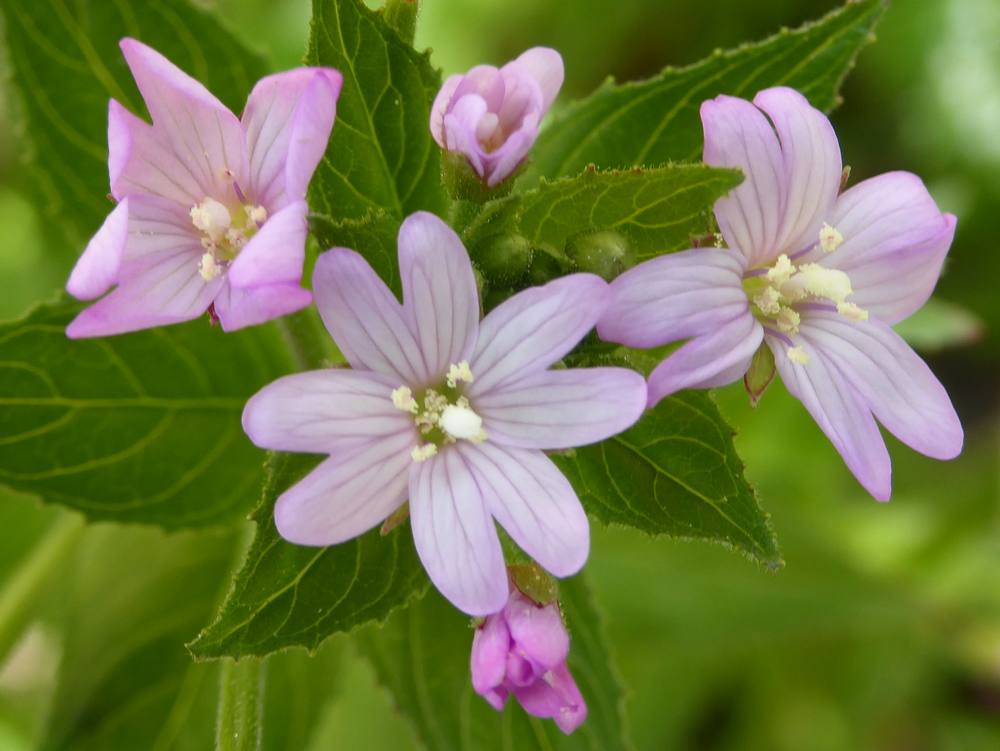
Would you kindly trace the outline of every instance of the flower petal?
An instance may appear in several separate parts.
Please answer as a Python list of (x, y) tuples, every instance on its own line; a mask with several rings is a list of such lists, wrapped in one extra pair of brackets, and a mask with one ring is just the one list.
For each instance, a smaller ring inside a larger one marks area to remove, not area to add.
[(682, 389), (716, 387), (735, 381), (745, 372), (764, 335), (763, 326), (748, 312), (719, 327), (714, 331), (692, 339), (666, 358), (650, 375), (648, 385), (648, 406), (653, 407), (663, 398)]
[(782, 223), (777, 240), (779, 249), (793, 254), (818, 242), (819, 231), (836, 200), (842, 178), (842, 159), (838, 140), (831, 124), (824, 114), (810, 105), (803, 95), (791, 88), (775, 87), (757, 93), (753, 103), (767, 114), (777, 133), (784, 164)]
[(843, 458), (851, 471), (868, 492), (881, 501), (888, 500), (891, 493), (891, 464), (886, 447), (874, 419), (859, 393), (828, 360), (825, 351), (804, 340), (796, 340), (795, 344), (804, 350), (809, 359), (805, 365), (790, 361), (787, 355), (788, 344), (769, 335), (766, 342), (773, 351), (777, 368), (788, 391), (800, 400)]
[(400, 385), (406, 384), (413, 388), (428, 385), (430, 376), (424, 368), (422, 354), (408, 325), (401, 305), (366, 261), (354, 251), (344, 248), (336, 248), (323, 253), (317, 260), (313, 277), (313, 286), (317, 307), (328, 330), (347, 360), (354, 368), (375, 371), (398, 379)]
[(270, 284), (289, 284), (298, 285), (302, 278), (307, 230), (306, 218), (308, 207), (305, 201), (300, 200), (289, 204), (266, 220), (263, 225), (240, 252), (228, 271), (229, 283), (235, 287), (244, 288)]
[(325, 151), (334, 122), (337, 102), (342, 86), (342, 75), (332, 68), (304, 67), (262, 78), (255, 86), (248, 99), (242, 120), (246, 133), (250, 162), (249, 189), (252, 200), (267, 207), (271, 211), (277, 211), (289, 202), (303, 200), (311, 178)]
[(505, 92), (505, 84), (504, 79), (499, 70), (493, 66), (487, 65), (478, 65), (469, 70), (462, 78), (454, 93), (453, 98), (456, 102), (467, 96), (481, 97), (490, 111), (497, 112), (503, 103)]
[(499, 615), (492, 615), (475, 631), (470, 658), (470, 668), (472, 684), (475, 691), (484, 696), (501, 685), (504, 678), (507, 655), (511, 645), (510, 633), (503, 617)]
[(708, 249), (693, 249), (659, 257), (641, 264), (619, 276), (611, 284), (610, 304), (597, 325), (598, 335), (605, 340), (641, 348), (649, 348), (708, 333), (749, 311), (749, 304), (741, 283), (745, 262), (742, 256), (730, 250)]
[(91, 300), (101, 296), (117, 281), (129, 236), (129, 198), (124, 198), (114, 209), (88, 244), (72, 271), (66, 286), (67, 291), (75, 297), (82, 300)]
[(454, 447), (472, 470), (479, 492), (490, 512), (520, 547), (546, 570), (559, 577), (569, 576), (580, 570), (589, 554), (589, 524), (581, 504), (570, 484), (549, 458), (539, 451), (502, 446), (488, 440), (480, 445), (461, 443)]
[(558, 607), (554, 602), (542, 607), (520, 593), (514, 592), (504, 611), (505, 617), (509, 631), (518, 651), (542, 667), (544, 672), (555, 667), (566, 660), (569, 652), (569, 638)]
[(538, 449), (565, 449), (597, 442), (625, 430), (638, 420), (646, 407), (646, 382), (640, 374), (624, 368), (578, 368), (539, 372), (509, 383), (477, 397), (474, 404), (475, 411), (482, 417), (490, 440), (508, 446)]
[(436, 142), (441, 148), (445, 148), (444, 118), (449, 110), (456, 90), (464, 78), (464, 74), (454, 74), (447, 78), (436, 96), (432, 106), (430, 120), (430, 128), (432, 135)]
[(395, 434), (410, 432), (412, 445), (417, 443), (412, 416), (393, 407), (391, 392), (397, 385), (387, 378), (375, 373), (342, 369), (330, 369), (305, 372), (282, 377), (261, 389), (245, 405), (242, 421), (244, 431), (257, 446), (271, 450), (333, 454), (369, 441), (384, 439)]
[(471, 262), (462, 241), (452, 229), (436, 216), (427, 212), (418, 212), (409, 216), (400, 227), (398, 243), (399, 264), (404, 296), (404, 314), (410, 322), (423, 356), (425, 371), (430, 374), (444, 374), (451, 364), (466, 359), (475, 343), (479, 322), (479, 297)]
[(821, 224), (833, 205), (841, 177), (841, 160), (838, 141), (827, 118), (795, 90), (779, 87), (760, 92), (752, 103), (733, 97), (721, 96), (702, 104), (701, 113), (705, 136), (704, 161), (715, 166), (740, 168), (745, 174), (744, 182), (726, 197), (716, 203), (715, 214), (728, 245), (742, 253), (753, 267), (773, 259), (781, 253), (795, 253), (816, 242)]
[(215, 310), (224, 331), (229, 332), (256, 325), (293, 313), (306, 307), (312, 302), (311, 292), (294, 284), (270, 284), (244, 289), (225, 284), (214, 299)]
[(505, 604), (508, 593), (507, 574), (497, 533), (475, 478), (455, 447), (448, 447), (436, 456), (413, 467), (410, 480), (410, 515), (416, 549), (429, 576), (439, 591), (459, 609), (472, 616), (485, 616), (499, 611)]
[(851, 300), (874, 316), (892, 325), (908, 317), (924, 304), (935, 287), (954, 235), (956, 220), (953, 215), (941, 213), (920, 178), (910, 173), (893, 171), (862, 182), (843, 193), (836, 202), (829, 222), (844, 236), (844, 242), (837, 250), (816, 260), (823, 265), (842, 270), (850, 277), (854, 292)]
[(470, 365), (476, 379), (465, 392), (470, 398), (546, 368), (563, 357), (584, 337), (604, 312), (608, 297), (608, 286), (601, 278), (590, 274), (572, 274), (544, 285), (519, 292), (490, 312), (480, 325), (478, 341)]
[(136, 40), (126, 38), (121, 41), (120, 46), (154, 122), (154, 128), (197, 179), (202, 195), (221, 200), (225, 197), (238, 198), (232, 189), (233, 180), (245, 185), (249, 167), (244, 131), (238, 119), (200, 83), (183, 72), (158, 52)]
[(834, 313), (815, 312), (803, 319), (801, 329), (802, 337), (813, 344), (855, 389), (879, 421), (900, 440), (921, 453), (937, 459), (952, 459), (960, 453), (963, 443), (963, 430), (946, 391), (921, 358), (888, 325), (876, 320), (852, 322)]
[(444, 117), (444, 126), (445, 148), (450, 151), (459, 152), (465, 156), (473, 170), (482, 178), (486, 178), (486, 155), (477, 137), (476, 132), (480, 121), (487, 112), (488, 108), (486, 101), (477, 95), (469, 94), (459, 99)]
[(562, 732), (569, 735), (584, 722), (587, 716), (587, 707), (579, 690), (566, 665), (562, 664), (552, 670), (549, 681), (541, 679), (526, 687), (516, 689), (515, 696), (524, 709), (531, 714), (540, 717), (553, 719)]
[(409, 453), (413, 444), (412, 435), (400, 433), (362, 445), (351, 451), (331, 456), (278, 498), (275, 508), (275, 520), (278, 531), (286, 540), (300, 545), (321, 546), (333, 545), (354, 538), (379, 524), (396, 510), (405, 500), (411, 460)]
[(522, 75), (529, 76), (538, 83), (543, 97), (543, 101), (541, 113), (547, 112), (562, 86), (564, 79), (564, 65), (562, 57), (556, 50), (545, 47), (534, 47), (524, 52), (515, 60), (505, 65), (500, 71), (506, 80), (513, 75)]
[(516, 131), (508, 136), (500, 148), (483, 156), (484, 169), (486, 174), (488, 187), (493, 187), (509, 177), (517, 168), (529, 153), (539, 134), (539, 128), (531, 122), (526, 122)]

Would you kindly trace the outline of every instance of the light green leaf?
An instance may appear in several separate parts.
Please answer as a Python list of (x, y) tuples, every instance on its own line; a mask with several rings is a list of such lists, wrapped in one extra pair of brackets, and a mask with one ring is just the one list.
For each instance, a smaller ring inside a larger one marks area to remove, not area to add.
[(352, 220), (337, 220), (325, 215), (313, 215), (310, 220), (310, 228), (317, 240), (322, 251), (335, 247), (345, 247), (356, 251), (362, 255), (385, 282), (398, 294), (401, 290), (397, 257), (397, 238), (401, 221), (396, 217), (380, 210), (372, 212), (360, 219)]
[(551, 720), (544, 720), (525, 714), (512, 696), (501, 714), (473, 691), (469, 674), (469, 657), (474, 631), (470, 619), (455, 609), (434, 590), (395, 615), (383, 626), (366, 629), (357, 636), (363, 652), (371, 659), (380, 682), (388, 689), (398, 710), (409, 720), (423, 746), (430, 751), (459, 751), (588, 749), (595, 751), (618, 751), (632, 747), (625, 727), (623, 691), (606, 641), (602, 616), (597, 609), (583, 576), (560, 582), (560, 597), (571, 638), (569, 667), (588, 706), (588, 720), (570, 736), (563, 735)]
[(441, 214), (447, 202), (440, 180), (440, 152), (429, 130), (430, 105), (440, 85), (440, 77), (425, 54), (419, 54), (399, 37), (379, 13), (369, 10), (361, 0), (313, 0), (313, 15), (307, 63), (333, 67), (341, 71), (345, 80), (338, 104), (337, 118), (325, 158), (316, 173), (311, 190), (311, 204), (314, 209), (336, 218), (359, 219), (381, 208), (400, 218), (421, 208)]
[(550, 178), (575, 174), (591, 163), (610, 168), (661, 164), (676, 160), (689, 161), (701, 156), (702, 130), (698, 112), (701, 103), (722, 93), (750, 98), (759, 90), (783, 84), (800, 90), (816, 106), (827, 111), (836, 105), (840, 85), (860, 50), (872, 39), (873, 29), (884, 11), (885, 0), (853, 0), (821, 20), (792, 31), (785, 30), (763, 42), (716, 54), (685, 69), (668, 68), (654, 79), (618, 85), (610, 81), (590, 96), (562, 110), (542, 133), (533, 151), (534, 172)]
[(267, 72), (264, 59), (246, 50), (214, 17), (182, 0), (166, 0), (138, 5), (121, 0), (0, 0), (13, 82), (19, 95), (21, 116), (32, 196), (59, 241), (53, 250), (72, 260), (114, 206), (108, 200), (107, 135), (108, 98), (115, 98), (136, 113), (144, 113), (142, 101), (120, 53), (117, 42), (128, 35), (154, 47), (207, 87), (237, 114), (256, 80)]
[(949, 348), (974, 344), (984, 336), (986, 325), (981, 319), (969, 310), (959, 305), (942, 299), (931, 298), (917, 312), (894, 327), (897, 332), (914, 347), (925, 352), (938, 352)]
[(773, 570), (783, 566), (767, 515), (761, 510), (754, 491), (744, 477), (744, 467), (735, 450), (732, 430), (725, 422), (710, 396), (702, 392), (684, 391), (664, 399), (629, 430), (603, 442), (552, 457), (575, 488), (590, 515), (608, 524), (628, 525), (653, 535), (664, 535), (684, 539), (706, 539), (737, 550)]
[(601, 252), (600, 243), (613, 239), (614, 250), (627, 254), (629, 265), (672, 251), (692, 247), (692, 235), (703, 235), (712, 228), (709, 212), (715, 201), (741, 182), (742, 176), (737, 170), (715, 169), (702, 165), (676, 165), (621, 171), (598, 171), (590, 167), (577, 177), (542, 182), (538, 188), (487, 204), (465, 231), (464, 238), (474, 257), (496, 237), (514, 233), (526, 238), (530, 245), (558, 257), (565, 257), (584, 270), (591, 270), (578, 252), (580, 245), (592, 241), (595, 246), (590, 258)]
[(350, 631), (359, 624), (380, 620), (427, 587), (427, 578), (417, 558), (409, 528), (403, 527), (382, 538), (377, 529), (352, 541), (324, 548), (312, 548), (290, 544), (280, 537), (274, 524), (272, 509), (277, 496), (317, 464), (317, 457), (298, 455), (275, 455), (270, 463), (264, 497), (255, 514), (257, 533), (232, 589), (215, 620), (188, 646), (196, 658), (260, 656), (294, 645), (314, 650), (333, 633)]
[(89, 518), (154, 524), (169, 528), (211, 525), (243, 517), (252, 505), (262, 481), (261, 454), (242, 433), (240, 418), (245, 401), (263, 385), (292, 369), (285, 350), (272, 326), (228, 334), (209, 326), (207, 320), (105, 339), (70, 341), (64, 327), (83, 306), (76, 302), (41, 306), (19, 321), (0, 325), (0, 484), (85, 512)]

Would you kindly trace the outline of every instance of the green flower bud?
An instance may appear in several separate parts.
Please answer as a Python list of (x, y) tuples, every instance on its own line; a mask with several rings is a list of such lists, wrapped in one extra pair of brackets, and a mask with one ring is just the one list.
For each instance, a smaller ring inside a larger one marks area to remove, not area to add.
[(567, 254), (579, 270), (592, 273), (610, 281), (635, 263), (635, 259), (630, 244), (625, 236), (612, 230), (608, 230), (576, 236), (568, 243), (566, 249)]
[(522, 280), (529, 271), (534, 254), (530, 242), (520, 235), (497, 234), (487, 238), (473, 248), (473, 260), (485, 277), (493, 282), (505, 285), (512, 285)]

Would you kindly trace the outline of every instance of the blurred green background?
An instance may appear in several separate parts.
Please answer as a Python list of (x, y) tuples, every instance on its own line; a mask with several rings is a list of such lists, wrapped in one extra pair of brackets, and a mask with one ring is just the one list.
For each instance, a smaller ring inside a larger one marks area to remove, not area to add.
[[(833, 119), (854, 182), (893, 168), (921, 174), (943, 208), (959, 215), (958, 232), (937, 297), (948, 304), (936, 306), (909, 328), (954, 398), (968, 433), (963, 457), (942, 465), (890, 442), (895, 468), (894, 501), (880, 506), (864, 494), (804, 411), (776, 384), (753, 411), (737, 386), (720, 392), (719, 401), (740, 432), (737, 443), (778, 535), (787, 565), (779, 574), (765, 574), (735, 554), (702, 544), (649, 540), (622, 530), (596, 530), (589, 570), (603, 606), (623, 679), (630, 688), (629, 721), (638, 749), (885, 750), (1000, 749), (1000, 544), (997, 375), (1000, 370), (1000, 246), (1000, 3), (995, 0), (895, 0), (880, 26), (877, 43), (863, 52)], [(481, 62), (501, 63), (533, 44), (553, 45), (565, 55), (567, 75), (562, 101), (587, 94), (608, 74), (622, 80), (640, 77), (817, 17), (838, 4), (831, 0), (572, 0), (424, 0), (417, 45), (434, 48), (434, 61), (448, 74)], [(34, 210), (19, 193), (19, 147), (6, 100), (0, 103), (0, 318), (12, 318), (58, 289), (69, 270), (50, 258)], [(312, 748), (409, 748), (413, 744), (365, 665), (347, 653)], [(52, 696), (60, 626), (34, 629), (0, 671), (0, 749), (31, 749)], [(309, 0), (202, 0), (282, 69), (299, 63), (308, 27)], [(60, 514), (29, 499), (2, 497), (0, 577), (16, 569), (42, 529)], [(99, 528), (83, 533), (87, 545), (103, 534), (140, 539), (143, 532)], [(63, 576), (72, 590), (74, 573), (67, 568)]]

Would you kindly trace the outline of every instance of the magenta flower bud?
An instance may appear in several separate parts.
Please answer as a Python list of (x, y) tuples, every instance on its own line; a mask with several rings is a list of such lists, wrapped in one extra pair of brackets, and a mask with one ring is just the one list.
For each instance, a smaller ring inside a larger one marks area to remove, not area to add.
[(512, 174), (526, 157), (538, 135), (540, 122), (549, 109), (563, 83), (564, 71), (561, 55), (553, 49), (537, 47), (528, 50), (515, 60), (498, 69), (487, 65), (476, 66), (466, 73), (449, 76), (438, 94), (432, 107), (430, 125), (433, 136), (442, 149), (463, 154), (471, 167), (489, 187), (494, 187)]
[(539, 717), (553, 719), (564, 733), (571, 734), (587, 717), (587, 707), (566, 665), (569, 648), (569, 638), (556, 602), (541, 606), (515, 589), (502, 611), (488, 617), (477, 630), (473, 641), (470, 664), (473, 688), (499, 711), (505, 706), (508, 696), (512, 693), (527, 712)]

